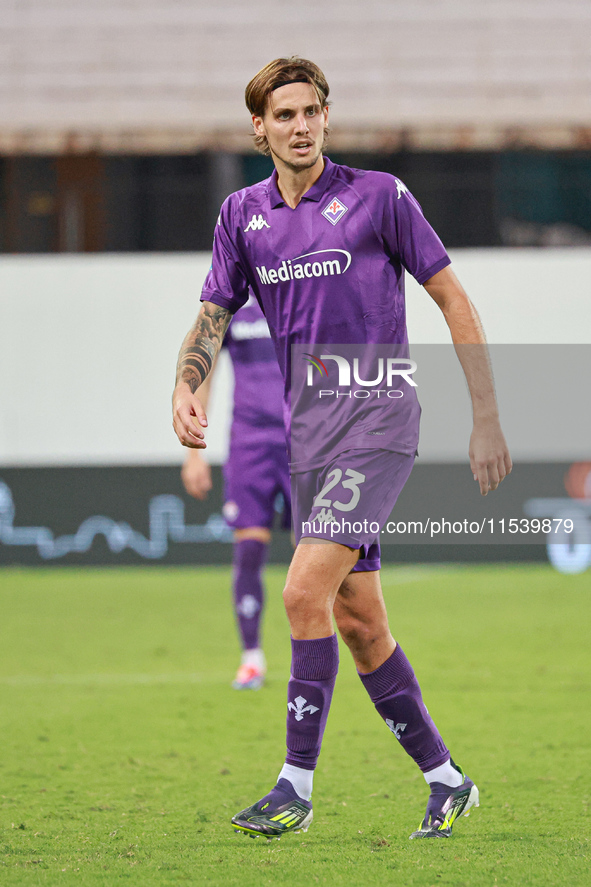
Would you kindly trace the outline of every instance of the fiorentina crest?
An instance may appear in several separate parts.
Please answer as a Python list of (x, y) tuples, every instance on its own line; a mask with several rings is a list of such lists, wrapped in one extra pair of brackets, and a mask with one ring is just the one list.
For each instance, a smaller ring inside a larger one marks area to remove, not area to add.
[(333, 198), (321, 213), (334, 227), (337, 223), (348, 210), (348, 208), (337, 198)]
[(307, 700), (301, 696), (295, 697), (295, 705), (292, 701), (288, 703), (288, 711), (293, 711), (295, 714), (295, 719), (300, 722), (303, 718), (305, 713), (307, 712), (311, 715), (320, 710), (319, 708), (311, 704), (306, 704)]

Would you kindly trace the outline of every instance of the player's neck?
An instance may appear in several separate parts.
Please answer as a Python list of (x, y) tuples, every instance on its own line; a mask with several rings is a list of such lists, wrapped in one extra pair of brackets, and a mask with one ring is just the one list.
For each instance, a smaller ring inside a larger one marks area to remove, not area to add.
[(277, 186), (286, 204), (294, 210), (304, 195), (316, 182), (324, 170), (324, 159), (321, 153), (312, 167), (301, 169), (295, 169), (278, 158), (274, 158), (277, 174)]

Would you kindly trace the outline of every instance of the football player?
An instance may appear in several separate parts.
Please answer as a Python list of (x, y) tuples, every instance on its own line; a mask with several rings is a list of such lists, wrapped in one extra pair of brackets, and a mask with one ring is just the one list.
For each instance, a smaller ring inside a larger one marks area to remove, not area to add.
[[(299, 408), (309, 389), (292, 374), (291, 353), (302, 347), (312, 360), (329, 353), (338, 364), (340, 347), (359, 346), (360, 353), (377, 346), (407, 348), (403, 273), (410, 272), (443, 312), (466, 378), (472, 402), (473, 426), (469, 447), (471, 469), (483, 495), (497, 488), (512, 466), (500, 423), (485, 339), (478, 315), (450, 266), (448, 254), (407, 187), (393, 175), (338, 166), (323, 154), (329, 115), (329, 87), (320, 68), (307, 60), (294, 57), (271, 62), (247, 84), (246, 99), (258, 148), (271, 155), (276, 169), (270, 178), (227, 197), (215, 233), (212, 268), (203, 286), (201, 313), (182, 345), (173, 400), (174, 426), (183, 446), (203, 447), (202, 432), (195, 431), (194, 416), (204, 425), (207, 418), (195, 392), (208, 374), (232, 315), (246, 302), (252, 289), (268, 321), (285, 385), (284, 399), (291, 408), (291, 457), (293, 516), (297, 545), (286, 579), (284, 601), (292, 635), (292, 665), (288, 688), (287, 755), (274, 787), (259, 801), (237, 814), (231, 822), (243, 833), (272, 837), (307, 828), (312, 820), (312, 782), (338, 670), (338, 647), (332, 619), (353, 657), (360, 679), (386, 725), (423, 773), (431, 789), (426, 814), (413, 838), (450, 836), (454, 820), (478, 802), (478, 789), (452, 758), (423, 701), (414, 670), (390, 630), (380, 584), (380, 555), (375, 526), (386, 520), (412, 468), (418, 441), (419, 407), (409, 385), (404, 398), (379, 398), (372, 413), (367, 398), (339, 397), (338, 434), (321, 413)], [(335, 533), (335, 508), (354, 509), (355, 521)]]

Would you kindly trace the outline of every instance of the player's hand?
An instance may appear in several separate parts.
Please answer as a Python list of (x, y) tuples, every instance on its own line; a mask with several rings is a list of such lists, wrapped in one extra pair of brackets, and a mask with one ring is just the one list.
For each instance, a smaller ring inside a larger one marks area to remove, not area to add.
[(187, 383), (181, 382), (175, 388), (173, 394), (173, 427), (182, 445), (192, 448), (199, 449), (206, 448), (204, 437), (203, 428), (207, 427), (207, 419), (205, 411), (198, 397), (192, 393)]
[(190, 495), (195, 498), (200, 500), (204, 500), (212, 488), (212, 483), (211, 470), (210, 466), (202, 457), (199, 450), (192, 449), (185, 460), (181, 472), (181, 478), (186, 491)]
[(512, 463), (508, 447), (499, 423), (497, 419), (475, 421), (470, 441), (469, 454), (471, 467), (474, 478), (479, 483), (481, 495), (486, 496), (488, 492), (496, 490), (500, 483), (512, 471)]

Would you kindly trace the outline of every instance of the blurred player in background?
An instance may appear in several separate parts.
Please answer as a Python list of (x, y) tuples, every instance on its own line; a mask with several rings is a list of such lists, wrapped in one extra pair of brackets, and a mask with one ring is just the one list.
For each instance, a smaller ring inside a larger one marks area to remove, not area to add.
[[(264, 589), (262, 577), (277, 504), (281, 507), (283, 530), (290, 527), (290, 487), (282, 404), (283, 384), (267, 323), (255, 298), (251, 297), (229, 327), (224, 340), (231, 359), (234, 373), (233, 411), (228, 458), (224, 467), (224, 518), (234, 530), (233, 563), (233, 603), (243, 652), (240, 666), (233, 684), (234, 689), (258, 690), (264, 682), (266, 663), (261, 643), (261, 626), (264, 607)], [(197, 499), (205, 499), (212, 486), (210, 466), (198, 449), (190, 449), (182, 469), (182, 478), (186, 491)], [(206, 410), (211, 386), (211, 373), (199, 390), (200, 399)]]
[[(322, 155), (328, 122), (328, 85), (321, 70), (308, 60), (276, 59), (260, 71), (247, 86), (246, 97), (258, 149), (271, 154), (276, 168), (271, 178), (232, 195), (224, 202), (215, 234), (213, 264), (202, 291), (203, 309), (181, 348), (173, 403), (174, 427), (183, 445), (200, 448), (204, 443), (192, 420), (208, 421), (195, 392), (209, 373), (232, 315), (254, 290), (269, 323), (292, 411), (302, 392), (291, 365), (292, 346), (338, 348), (349, 342), (371, 352), (371, 345), (407, 344), (403, 270), (409, 271), (437, 304), (447, 321), (470, 391), (474, 418), (469, 450), (471, 469), (483, 495), (497, 488), (512, 466), (500, 423), (484, 335), (476, 311), (451, 269), (446, 251), (404, 183), (390, 175), (338, 166)], [(370, 415), (363, 400), (340, 398), (340, 416), (347, 435), (326, 450), (333, 428), (322, 419), (323, 409), (298, 416), (303, 436), (291, 435), (291, 449), (299, 445), (300, 461), (292, 462), (294, 527), (298, 544), (287, 575), (284, 600), (292, 634), (292, 665), (288, 689), (287, 756), (274, 788), (259, 801), (232, 817), (233, 826), (247, 834), (274, 837), (307, 828), (311, 821), (313, 779), (338, 669), (338, 646), (332, 618), (352, 654), (360, 679), (386, 725), (423, 773), (431, 789), (426, 814), (412, 838), (449, 837), (456, 817), (478, 802), (478, 788), (454, 761), (426, 708), (412, 666), (391, 634), (380, 584), (380, 549), (372, 524), (384, 525), (412, 468), (418, 442), (419, 408), (411, 387), (402, 400), (384, 398)], [(340, 529), (331, 508), (344, 508), (358, 526), (370, 526), (369, 532)], [(450, 640), (450, 657), (461, 656), (470, 639), (459, 633)]]

